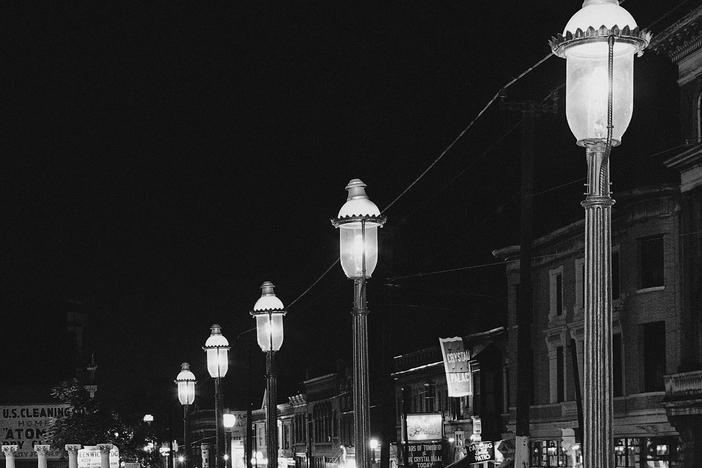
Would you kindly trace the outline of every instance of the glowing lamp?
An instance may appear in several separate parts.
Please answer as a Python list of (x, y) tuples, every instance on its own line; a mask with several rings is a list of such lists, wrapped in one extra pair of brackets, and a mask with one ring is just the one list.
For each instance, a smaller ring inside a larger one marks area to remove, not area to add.
[(226, 429), (230, 430), (235, 426), (236, 422), (236, 418), (235, 414), (230, 413), (227, 413), (223, 414), (223, 425)]
[(194, 374), (190, 371), (190, 367), (188, 363), (185, 362), (181, 364), (181, 370), (174, 382), (177, 384), (178, 398), (182, 406), (183, 405), (189, 405), (193, 404), (195, 396), (195, 388), (196, 380)]
[(145, 414), (142, 421), (148, 424), (152, 423), (154, 420), (154, 416), (150, 414)]
[(386, 218), (380, 214), (378, 207), (369, 199), (365, 191), (366, 185), (359, 179), (352, 179), (346, 187), (348, 194), (347, 201), (341, 208), (336, 219), (332, 219), (332, 224), (339, 229), (340, 239), (340, 262), (345, 273), (350, 279), (361, 278), (370, 278), (377, 265), (378, 255), (378, 247), (377, 232), (378, 228), (383, 226)]
[(585, 0), (581, 9), (569, 20), (562, 33), (551, 39), (550, 44), (555, 54), (566, 59), (566, 116), (570, 128), (580, 146), (585, 146), (606, 142), (608, 127), (609, 61), (609, 39), (613, 38), (612, 85), (612, 146), (618, 145), (631, 120), (633, 109), (633, 54), (640, 54), (650, 41), (651, 35), (639, 29), (633, 17), (623, 8), (619, 6), (618, 0)]
[(230, 349), (228, 341), (222, 334), (220, 325), (214, 324), (210, 327), (211, 333), (207, 340), (203, 348), (206, 352), (208, 372), (212, 378), (220, 378), (225, 376), (228, 370), (228, 350)]
[(256, 319), (257, 341), (260, 347), (263, 352), (274, 351), (279, 351), (283, 343), (284, 334), (283, 327), (283, 317), (287, 313), (281, 300), (275, 295), (273, 283), (266, 281), (261, 286), (262, 293), (260, 298), (256, 302), (250, 314)]

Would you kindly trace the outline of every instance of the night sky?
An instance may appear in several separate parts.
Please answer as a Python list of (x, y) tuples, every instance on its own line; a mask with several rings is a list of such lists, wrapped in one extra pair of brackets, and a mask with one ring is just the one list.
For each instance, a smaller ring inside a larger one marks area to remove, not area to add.
[[(437, 157), (502, 85), (549, 53), (548, 41), (581, 5), (580, 1), (378, 2), (233, 2), (223, 3), (173, 1), (41, 2), (3, 1), (0, 5), (3, 69), (0, 74), (3, 227), (0, 273), (3, 362), (14, 365), (9, 384), (52, 382), (74, 364), (61, 326), (67, 310), (88, 314), (84, 351), (95, 352), (101, 388), (146, 409), (156, 400), (176, 403), (172, 381), (182, 361), (189, 361), (202, 384), (197, 392), (206, 400), (211, 392), (202, 346), (214, 321), (221, 324), (232, 345), (232, 367), (224, 385), (228, 405), (242, 407), (247, 378), (246, 353), (255, 335), (236, 336), (254, 325), (249, 313), (264, 280), (273, 281), (284, 304), (293, 301), (323, 273), (338, 256), (338, 234), (329, 222), (345, 200), (347, 180), (358, 177), (367, 182), (369, 196), (383, 209)], [(374, 374), (381, 370), (381, 352), (396, 354), (435, 344), (438, 337), (466, 334), (500, 325), (505, 313), (504, 267), (492, 266), (401, 280), (395, 277), (495, 262), (490, 251), (518, 241), (520, 116), (494, 106), (413, 189), (388, 210), (388, 226), (381, 231), (381, 257), (368, 291)], [(305, 378), (335, 370), (338, 358), (350, 363), (352, 286), (338, 265), (290, 309), (285, 321), (285, 343), (279, 355), (281, 401)], [(654, 154), (679, 143), (675, 68), (667, 58), (650, 53), (637, 60), (634, 117), (621, 148), (615, 149), (612, 173), (614, 191), (671, 178)], [(536, 230), (539, 234), (580, 218), (585, 160), (566, 125), (562, 100), (558, 115), (545, 115), (537, 121), (536, 192), (564, 186), (536, 196)], [(507, 100), (542, 100), (564, 81), (565, 61), (553, 57), (507, 91)], [(624, 5), (643, 26), (664, 27), (669, 3), (629, 0)], [(263, 357), (254, 349), (255, 392), (263, 393)]]

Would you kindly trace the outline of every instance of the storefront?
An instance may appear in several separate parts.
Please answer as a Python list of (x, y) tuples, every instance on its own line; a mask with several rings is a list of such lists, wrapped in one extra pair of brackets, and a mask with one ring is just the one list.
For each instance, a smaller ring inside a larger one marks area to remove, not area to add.
[[(680, 460), (678, 449), (678, 437), (627, 437), (614, 439), (614, 446), (615, 468), (675, 468)], [(568, 443), (561, 440), (540, 440), (531, 442), (530, 459), (530, 467), (570, 467), (577, 468), (582, 467), (582, 452), (579, 444)]]

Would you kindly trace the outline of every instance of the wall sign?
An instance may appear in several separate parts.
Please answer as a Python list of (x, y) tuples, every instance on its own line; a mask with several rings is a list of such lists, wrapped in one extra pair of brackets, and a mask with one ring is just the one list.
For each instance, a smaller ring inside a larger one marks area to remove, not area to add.
[(443, 419), (441, 413), (416, 413), (414, 414), (407, 414), (406, 418), (407, 424), (407, 433), (408, 441), (419, 441), (442, 440), (442, 434)]
[[(97, 446), (86, 446), (79, 450), (77, 458), (78, 468), (100, 468), (101, 464), (101, 453)], [(113, 445), (109, 455), (109, 462), (110, 468), (119, 468), (119, 451), (117, 447)]]
[(443, 466), (442, 451), (442, 445), (438, 442), (433, 443), (409, 443), (405, 446), (408, 451), (408, 462), (410, 467), (417, 468), (437, 468)]

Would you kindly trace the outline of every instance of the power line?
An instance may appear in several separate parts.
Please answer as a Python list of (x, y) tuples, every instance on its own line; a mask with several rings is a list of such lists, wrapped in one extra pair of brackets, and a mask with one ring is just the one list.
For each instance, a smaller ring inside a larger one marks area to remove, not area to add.
[[(383, 214), (388, 210), (410, 190), (429, 172), (442, 160), (445, 156), (463, 137), (504, 92), (522, 78), (530, 73), (549, 59), (554, 54), (550, 52), (534, 64), (501, 87), (471, 121), (427, 167), (399, 194), (380, 212)], [(339, 263), (338, 257), (314, 282), (290, 303), (287, 307), (290, 308), (309, 292), (318, 283)], [(670, 15), (690, 0), (683, 0), (647, 27), (651, 27)], [(571, 182), (549, 189), (539, 193), (545, 193), (579, 181), (571, 181)], [(563, 83), (550, 91), (549, 96), (563, 87)], [(622, 0), (620, 4), (624, 4), (626, 0)]]

